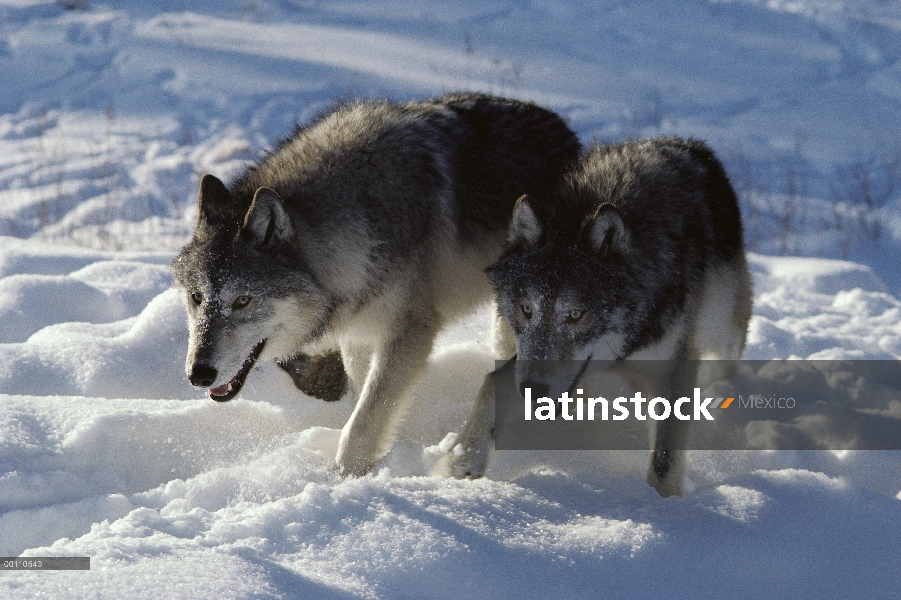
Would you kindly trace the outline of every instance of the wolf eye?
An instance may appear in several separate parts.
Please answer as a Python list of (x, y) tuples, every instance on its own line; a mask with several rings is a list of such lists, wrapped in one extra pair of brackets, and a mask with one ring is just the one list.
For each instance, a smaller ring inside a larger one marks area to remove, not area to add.
[(202, 302), (203, 301), (203, 297), (201, 293), (199, 292), (192, 292), (191, 294), (191, 298), (194, 303), (194, 304), (199, 306)]
[(566, 323), (571, 324), (578, 322), (584, 315), (586, 311), (581, 309), (573, 309), (569, 311), (569, 312), (566, 318)]
[(531, 319), (533, 313), (533, 309), (531, 305), (527, 303), (521, 303), (520, 306), (522, 312), (526, 319)]
[(238, 310), (246, 307), (249, 303), (252, 297), (244, 295), (241, 295), (236, 298), (232, 305), (232, 310)]

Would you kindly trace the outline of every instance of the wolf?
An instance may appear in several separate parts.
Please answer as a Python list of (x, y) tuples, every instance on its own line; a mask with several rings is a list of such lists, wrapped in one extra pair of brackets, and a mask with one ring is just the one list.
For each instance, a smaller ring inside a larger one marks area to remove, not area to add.
[[(654, 395), (686, 394), (696, 382), (699, 358), (740, 359), (752, 308), (752, 284), (744, 252), (742, 226), (736, 195), (720, 162), (703, 142), (675, 137), (592, 146), (550, 195), (523, 195), (515, 205), (505, 251), (487, 273), (496, 290), (499, 310), (514, 333), (516, 362), (504, 368), (515, 368), (517, 388), (531, 387), (534, 395), (555, 398), (575, 387), (589, 360), (606, 360), (621, 365), (637, 360), (667, 360), (670, 371), (656, 375)], [(449, 460), (455, 475), (477, 477), (485, 471), (493, 423), (493, 381), (497, 373), (488, 376)], [(662, 496), (681, 495), (684, 459), (680, 450), (688, 434), (685, 421), (666, 419), (656, 429), (647, 480)], [(548, 360), (565, 361), (572, 369), (551, 379), (541, 370)]]
[(544, 195), (577, 159), (582, 145), (559, 115), (531, 103), (479, 94), (459, 93), (428, 100), (399, 103), (384, 101), (347, 103), (334, 108), (287, 139), (228, 186), (211, 174), (201, 178), (194, 236), (171, 264), (187, 310), (190, 334), (185, 370), (191, 385), (208, 389), (211, 399), (226, 402), (237, 395), (257, 361), (338, 351), (356, 401), (353, 412), (341, 433), (335, 466), (342, 475), (364, 475), (387, 450), (409, 394), (426, 364), (435, 336), (444, 325), (494, 296), (484, 269), (500, 256), (517, 199), (524, 193)]

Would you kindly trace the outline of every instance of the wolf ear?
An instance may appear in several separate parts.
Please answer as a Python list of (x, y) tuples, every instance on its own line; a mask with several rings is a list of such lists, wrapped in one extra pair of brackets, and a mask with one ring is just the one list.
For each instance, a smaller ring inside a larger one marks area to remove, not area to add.
[(514, 205), (511, 223), (508, 234), (507, 243), (512, 245), (518, 242), (524, 242), (530, 245), (535, 244), (541, 236), (543, 228), (529, 203), (529, 197), (523, 194)]
[(231, 195), (221, 180), (210, 174), (206, 174), (201, 178), (198, 199), (198, 221), (202, 220), (214, 225), (219, 223), (223, 220), (227, 208), (233, 204)]
[(626, 229), (621, 212), (616, 206), (610, 203), (603, 203), (598, 208), (589, 222), (589, 240), (593, 247), (604, 257), (610, 256), (614, 254), (625, 255), (631, 251), (631, 241), (629, 233)]
[(261, 246), (266, 246), (276, 242), (284, 242), (289, 240), (293, 237), (294, 233), (290, 218), (281, 199), (276, 192), (268, 188), (262, 187), (256, 191), (251, 205), (245, 217), (242, 231), (258, 241)]

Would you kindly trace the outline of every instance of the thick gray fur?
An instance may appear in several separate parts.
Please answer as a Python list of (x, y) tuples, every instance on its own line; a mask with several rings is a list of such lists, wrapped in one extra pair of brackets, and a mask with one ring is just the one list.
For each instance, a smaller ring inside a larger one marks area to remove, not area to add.
[[(752, 300), (752, 282), (747, 268), (738, 200), (719, 161), (703, 143), (675, 137), (592, 147), (552, 194), (526, 196), (517, 203), (505, 253), (488, 271), (497, 292), (499, 310), (514, 332), (517, 359), (516, 374), (517, 386), (541, 389), (540, 395), (556, 398), (579, 382), (583, 362), (592, 359), (627, 361), (638, 359), (671, 360), (672, 370), (650, 382), (632, 372), (634, 382), (647, 392), (673, 399), (689, 394), (697, 379), (697, 364), (670, 359), (739, 359), (744, 347)], [(449, 462), (457, 476), (479, 476), (485, 471), (493, 421), (493, 375), (489, 375)], [(664, 496), (682, 493), (683, 452), (688, 430), (684, 421), (664, 420), (654, 434), (648, 482)], [(572, 372), (550, 382), (540, 370), (543, 360), (571, 361)]]
[(352, 103), (340, 106), (292, 136), (228, 187), (210, 174), (202, 179), (199, 197), (199, 216), (193, 238), (172, 263), (177, 285), (183, 289), (191, 333), (185, 369), (193, 385), (210, 388), (213, 398), (224, 402), (237, 394), (254, 361), (339, 349), (355, 396), (355, 410), (342, 432), (336, 462), (341, 474), (364, 475), (388, 448), (405, 403), (430, 354), (435, 335), (445, 324), (493, 296), (484, 269), (498, 258), (507, 235), (514, 203), (523, 193), (546, 194), (579, 154), (577, 138), (557, 115), (533, 104), (475, 94), (455, 94), (432, 100), (397, 104), (386, 102)]

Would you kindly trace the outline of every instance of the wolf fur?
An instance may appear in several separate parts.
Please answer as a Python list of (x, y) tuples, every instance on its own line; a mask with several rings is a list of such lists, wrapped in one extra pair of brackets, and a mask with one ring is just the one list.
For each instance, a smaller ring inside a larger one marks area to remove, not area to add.
[(545, 194), (579, 155), (579, 140), (556, 114), (530, 103), (475, 94), (455, 94), (431, 100), (398, 104), (386, 102), (352, 103), (338, 107), (288, 139), (228, 187), (210, 174), (202, 178), (199, 195), (199, 215), (193, 238), (172, 263), (176, 282), (182, 289), (189, 317), (190, 340), (186, 363), (187, 377), (194, 386), (209, 388), (212, 399), (226, 401), (237, 395), (255, 361), (339, 350), (356, 399), (354, 410), (341, 435), (336, 461), (341, 474), (363, 475), (386, 450), (411, 389), (427, 362), (435, 335), (446, 323), (493, 296), (484, 270), (500, 256), (516, 200), (524, 193)]
[[(674, 137), (592, 147), (552, 194), (525, 196), (517, 201), (504, 254), (487, 272), (497, 292), (499, 310), (514, 334), (517, 388), (532, 387), (535, 395), (556, 398), (577, 384), (587, 360), (670, 360), (671, 370), (652, 381), (633, 381), (655, 395), (674, 398), (688, 394), (697, 379), (697, 362), (674, 360), (713, 358), (736, 360), (742, 355), (751, 311), (752, 286), (744, 252), (742, 226), (736, 196), (719, 161), (703, 143)], [(488, 376), (451, 459), (456, 476), (479, 476), (485, 471), (493, 421), (493, 374)], [(684, 459), (680, 450), (688, 434), (686, 422), (667, 418), (656, 429), (647, 480), (663, 496), (680, 494)], [(547, 360), (567, 361), (572, 370), (551, 381), (541, 367)]]

